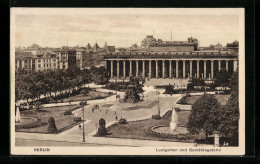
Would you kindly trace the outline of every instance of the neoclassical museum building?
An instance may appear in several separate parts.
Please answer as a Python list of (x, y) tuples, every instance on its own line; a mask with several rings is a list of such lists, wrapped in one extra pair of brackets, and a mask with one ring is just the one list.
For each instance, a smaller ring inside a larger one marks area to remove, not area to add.
[(197, 39), (190, 38), (186, 41), (164, 41), (157, 39), (150, 35), (142, 41), (141, 49), (117, 53), (111, 53), (107, 54), (104, 58), (105, 62), (105, 67), (109, 70), (111, 78), (115, 78), (122, 79), (128, 78), (131, 74), (135, 76), (141, 76), (144, 78), (187, 78), (196, 77), (206, 79), (214, 79), (217, 72), (221, 69), (225, 69), (232, 74), (233, 72), (237, 70), (238, 64), (238, 51), (198, 51), (198, 43)]

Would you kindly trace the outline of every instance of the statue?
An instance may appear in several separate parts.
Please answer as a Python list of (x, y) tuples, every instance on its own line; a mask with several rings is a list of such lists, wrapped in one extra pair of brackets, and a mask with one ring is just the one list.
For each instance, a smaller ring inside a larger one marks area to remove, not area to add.
[(175, 131), (177, 127), (177, 122), (176, 124), (177, 120), (177, 116), (175, 108), (173, 108), (172, 111), (172, 119), (170, 123), (170, 128), (171, 132)]
[(15, 122), (21, 122), (20, 112), (19, 107), (18, 105), (16, 108), (16, 111)]

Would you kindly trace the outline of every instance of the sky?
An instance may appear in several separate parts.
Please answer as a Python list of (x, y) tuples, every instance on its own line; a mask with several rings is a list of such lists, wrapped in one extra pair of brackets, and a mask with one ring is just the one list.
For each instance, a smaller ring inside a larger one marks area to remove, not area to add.
[(155, 10), (136, 10), (114, 10), (117, 12), (106, 12), (101, 9), (81, 9), (74, 13), (68, 9), (58, 10), (39, 9), (32, 12), (16, 12), (14, 24), (15, 28), (15, 46), (27, 47), (35, 43), (43, 47), (57, 47), (66, 46), (68, 41), (68, 46), (86, 46), (89, 42), (92, 47), (96, 41), (103, 48), (105, 41), (109, 45), (119, 47), (128, 47), (134, 44), (141, 45), (141, 41), (148, 35), (154, 35), (155, 38), (165, 41), (171, 41), (171, 29), (172, 31), (172, 41), (186, 41), (188, 37), (192, 36), (199, 40), (199, 46), (206, 46), (219, 43), (224, 46), (228, 42), (232, 42), (235, 40), (239, 40), (239, 19), (238, 15), (232, 12), (208, 12), (199, 13), (196, 9), (194, 13), (183, 10), (179, 11), (159, 12), (163, 9)]

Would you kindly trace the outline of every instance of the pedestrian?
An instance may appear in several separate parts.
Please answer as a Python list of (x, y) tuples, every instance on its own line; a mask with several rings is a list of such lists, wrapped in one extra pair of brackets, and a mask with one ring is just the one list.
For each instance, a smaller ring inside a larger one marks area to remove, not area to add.
[(92, 114), (94, 112), (94, 108), (92, 108)]
[(115, 119), (118, 120), (117, 116), (116, 115)]
[(79, 123), (79, 129), (81, 129), (81, 125)]

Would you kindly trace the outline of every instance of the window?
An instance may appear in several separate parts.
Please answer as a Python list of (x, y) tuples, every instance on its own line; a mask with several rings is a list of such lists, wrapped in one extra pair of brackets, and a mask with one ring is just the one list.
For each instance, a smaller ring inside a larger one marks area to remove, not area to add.
[(56, 68), (56, 63), (54, 63), (54, 67)]
[(56, 62), (56, 59), (53, 59), (53, 62)]
[(44, 67), (45, 69), (45, 65), (44, 63)]
[(38, 60), (39, 64), (41, 61), (42, 60)]

